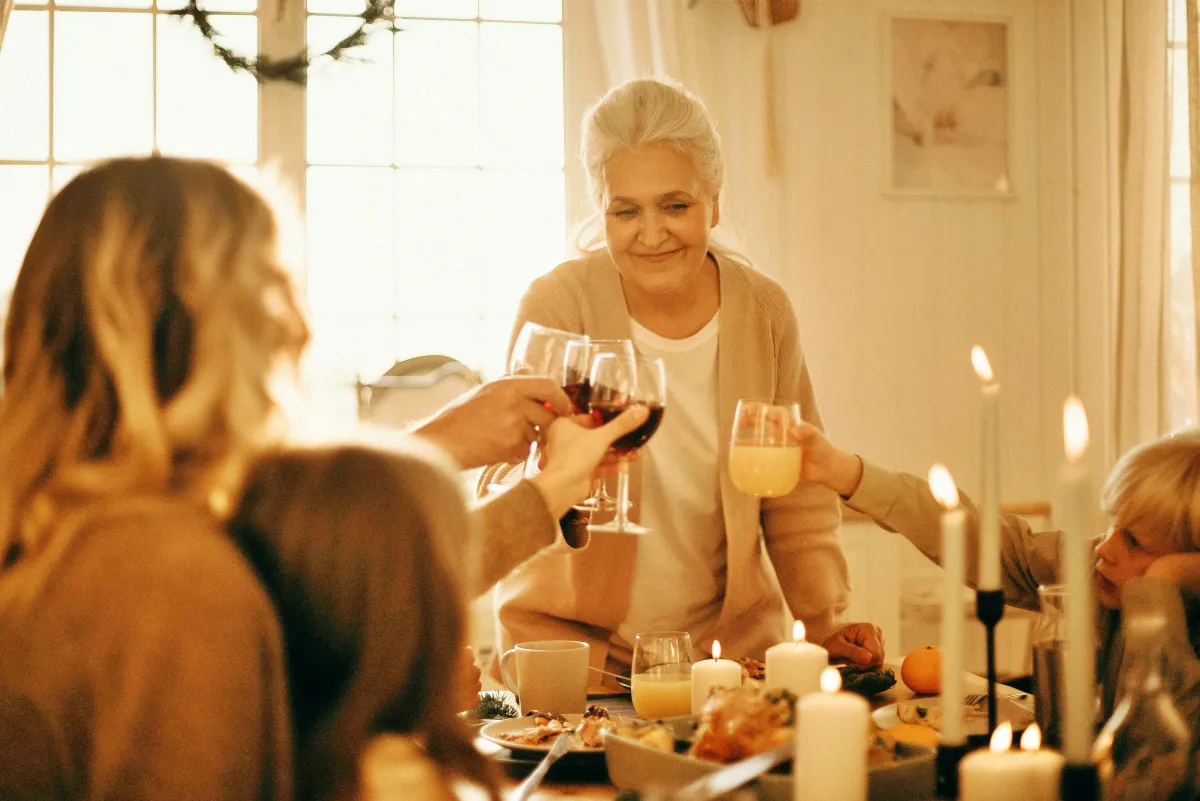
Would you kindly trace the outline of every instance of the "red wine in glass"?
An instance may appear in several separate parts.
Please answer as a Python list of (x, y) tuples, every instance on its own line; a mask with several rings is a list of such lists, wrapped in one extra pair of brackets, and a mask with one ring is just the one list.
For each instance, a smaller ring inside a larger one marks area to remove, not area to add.
[(659, 403), (633, 401), (627, 404), (595, 402), (591, 404), (590, 411), (593, 421), (598, 427), (616, 418), (623, 411), (634, 406), (646, 406), (649, 411), (647, 420), (635, 430), (617, 439), (610, 448), (618, 454), (630, 453), (644, 446), (657, 430), (663, 418), (664, 406)]
[(566, 382), (563, 386), (563, 390), (573, 404), (575, 413), (585, 414), (589, 412), (590, 389), (591, 389), (586, 370), (581, 370), (569, 365), (566, 372)]

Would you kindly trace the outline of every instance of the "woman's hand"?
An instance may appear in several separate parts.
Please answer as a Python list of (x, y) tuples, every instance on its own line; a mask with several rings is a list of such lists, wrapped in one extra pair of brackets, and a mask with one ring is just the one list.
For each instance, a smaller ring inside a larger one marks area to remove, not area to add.
[(584, 415), (558, 418), (547, 428), (542, 471), (530, 479), (542, 494), (551, 513), (557, 519), (565, 515), (572, 505), (585, 499), (591, 491), (593, 475), (604, 460), (612, 443), (636, 429), (646, 421), (650, 412), (645, 405), (635, 405), (605, 425), (591, 428), (591, 417)]
[(1187, 552), (1166, 554), (1155, 559), (1147, 569), (1145, 575), (1169, 582), (1180, 589), (1185, 596), (1200, 598), (1200, 553)]
[(829, 653), (830, 660), (845, 659), (856, 666), (871, 668), (881, 666), (884, 658), (884, 645), (882, 632), (879, 627), (869, 623), (851, 623), (836, 632), (825, 641), (823, 646)]
[(803, 448), (801, 479), (816, 483), (833, 490), (842, 496), (848, 497), (856, 491), (861, 480), (863, 467), (860, 457), (842, 451), (832, 444), (822, 431), (809, 423), (801, 423), (789, 428), (789, 438)]
[(482, 690), (481, 671), (475, 661), (475, 653), (472, 647), (467, 646), (463, 650), (460, 658), (458, 682), (458, 702), (455, 707), (459, 711), (474, 709), (479, 701), (479, 695)]

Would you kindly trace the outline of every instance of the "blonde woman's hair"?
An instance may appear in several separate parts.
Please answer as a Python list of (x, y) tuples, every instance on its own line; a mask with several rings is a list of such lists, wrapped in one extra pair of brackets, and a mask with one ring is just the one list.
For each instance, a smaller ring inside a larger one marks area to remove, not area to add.
[(1200, 551), (1200, 429), (1188, 429), (1130, 449), (1115, 465), (1104, 486), (1100, 503), (1117, 529), (1138, 526), (1153, 531), (1167, 533), (1167, 544), (1175, 551)]
[(5, 332), (4, 393), (0, 400), (0, 552), (8, 569), (0, 584), (0, 600), (9, 601), (17, 585), (27, 600), (88, 519), (180, 502), (220, 512), (221, 499), (234, 497), (246, 457), (263, 439), (276, 406), (270, 387), (276, 365), (296, 362), (309, 336), (287, 272), (277, 263), (278, 225), (273, 210), (261, 196), (218, 164), (150, 156), (109, 161), (78, 175), (50, 202), (32, 240), (16, 280)]
[(453, 706), (466, 635), (464, 596), (470, 569), (465, 553), (471, 540), (471, 523), (459, 484), (444, 460), (415, 442), (386, 452), (358, 446), (319, 447), (266, 453), (251, 467), (230, 531), (259, 573), (282, 616), (297, 753), (297, 795), (298, 799), (350, 797), (361, 757), (372, 737), (385, 731), (417, 737), (448, 787), (456, 775), (483, 785), (492, 799), (500, 798), (489, 762), (475, 750)]
[[(717, 196), (725, 185), (725, 168), (721, 140), (709, 111), (701, 99), (673, 81), (644, 77), (629, 80), (610, 89), (586, 111), (583, 119), (580, 156), (597, 212), (576, 231), (576, 243), (579, 250), (585, 252), (599, 248), (603, 235), (599, 211), (605, 190), (607, 164), (618, 154), (652, 144), (665, 144), (688, 158), (695, 167), (710, 196)], [(714, 240), (709, 249), (745, 264), (749, 261), (735, 249)]]

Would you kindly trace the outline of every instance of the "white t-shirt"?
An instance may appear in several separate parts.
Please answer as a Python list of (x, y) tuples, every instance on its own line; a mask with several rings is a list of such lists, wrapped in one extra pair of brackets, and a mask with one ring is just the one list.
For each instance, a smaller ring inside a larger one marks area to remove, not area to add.
[(723, 602), (727, 565), (718, 468), (719, 435), (717, 377), (718, 312), (699, 332), (683, 340), (665, 339), (631, 320), (634, 343), (642, 355), (663, 359), (667, 384), (667, 404), (660, 428), (639, 454), (643, 469), (640, 522), (652, 531), (639, 537), (632, 593), (628, 614), (616, 635), (632, 648), (637, 633), (655, 630), (686, 630), (699, 639), (716, 624)]

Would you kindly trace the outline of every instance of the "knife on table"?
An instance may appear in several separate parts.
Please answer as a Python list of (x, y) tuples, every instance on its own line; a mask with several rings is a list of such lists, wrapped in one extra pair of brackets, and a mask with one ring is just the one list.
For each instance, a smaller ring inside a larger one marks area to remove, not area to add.
[(570, 749), (572, 742), (571, 736), (567, 734), (560, 734), (549, 751), (537, 766), (509, 797), (509, 801), (526, 801), (540, 785), (545, 775), (552, 764)]

